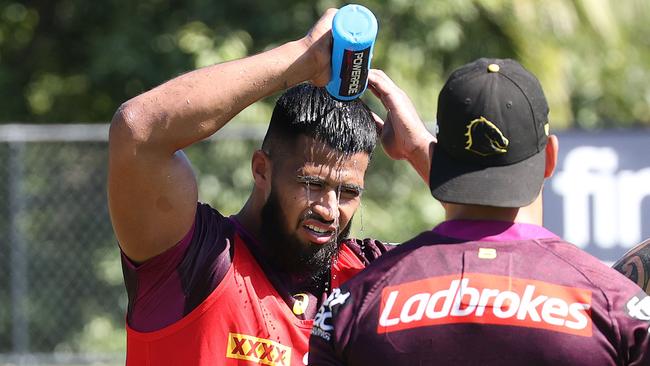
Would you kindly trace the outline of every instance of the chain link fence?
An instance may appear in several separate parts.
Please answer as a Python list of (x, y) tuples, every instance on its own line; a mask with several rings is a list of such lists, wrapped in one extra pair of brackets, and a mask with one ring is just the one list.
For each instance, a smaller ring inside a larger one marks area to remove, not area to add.
[[(127, 303), (123, 282), (118, 248), (113, 234), (106, 203), (107, 145), (108, 125), (0, 125), (0, 365), (124, 365), (125, 347), (124, 319)], [(373, 160), (366, 179), (367, 190), (352, 230), (355, 236), (374, 236), (389, 241), (401, 241), (427, 228), (441, 216), (418, 176), (403, 162), (392, 162), (379, 151)], [(186, 149), (198, 177), (200, 199), (211, 204), (225, 214), (235, 214), (242, 206), (251, 190), (250, 158), (265, 132), (264, 125), (229, 124), (212, 139)]]
[(107, 126), (58, 126), (44, 127), (4, 125), (0, 133), (0, 238), (0, 320), (0, 362), (6, 364), (69, 364), (95, 362), (119, 362), (123, 360), (124, 340), (122, 326), (126, 301), (122, 284), (118, 253), (108, 215), (105, 190), (107, 151)]

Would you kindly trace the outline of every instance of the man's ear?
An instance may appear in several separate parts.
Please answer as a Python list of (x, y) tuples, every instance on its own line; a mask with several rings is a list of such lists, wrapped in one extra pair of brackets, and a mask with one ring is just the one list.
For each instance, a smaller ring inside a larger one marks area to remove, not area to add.
[(547, 143), (545, 150), (546, 158), (544, 178), (548, 178), (552, 176), (557, 164), (559, 144), (557, 137), (554, 135), (549, 135)]
[(268, 154), (262, 150), (256, 150), (253, 154), (252, 158), (251, 165), (255, 188), (261, 192), (266, 197), (271, 190), (272, 162)]

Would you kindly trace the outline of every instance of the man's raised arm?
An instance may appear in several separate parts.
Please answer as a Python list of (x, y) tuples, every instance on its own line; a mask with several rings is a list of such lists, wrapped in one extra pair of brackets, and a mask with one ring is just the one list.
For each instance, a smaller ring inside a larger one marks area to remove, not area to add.
[(196, 179), (182, 149), (215, 133), (237, 114), (252, 103), (275, 92), (310, 79), (315, 85), (322, 86), (328, 82), (330, 70), (331, 24), (336, 9), (329, 9), (305, 37), (257, 55), (192, 71), (171, 80), (124, 103), (115, 113), (110, 126), (109, 149), (108, 199), (113, 226), (122, 250), (134, 261), (141, 262), (161, 253), (175, 244), (189, 231), (194, 219), (198, 194)]
[(435, 136), (426, 129), (408, 95), (393, 82), (381, 69), (371, 69), (368, 78), (369, 88), (381, 101), (387, 112), (385, 120), (373, 113), (376, 122), (381, 128), (381, 139), (384, 150), (388, 156), (395, 160), (407, 160), (427, 185), (429, 181), (430, 167), (434, 147), (437, 141)]

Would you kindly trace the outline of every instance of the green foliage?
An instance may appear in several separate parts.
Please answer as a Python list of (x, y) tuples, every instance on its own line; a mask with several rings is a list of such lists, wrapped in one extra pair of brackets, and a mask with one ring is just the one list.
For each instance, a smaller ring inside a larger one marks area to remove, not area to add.
[[(106, 122), (120, 103), (183, 72), (199, 67), (249, 55), (285, 41), (301, 37), (326, 7), (340, 7), (344, 2), (334, 0), (214, 1), (200, 0), (181, 2), (162, 0), (125, 1), (39, 0), (25, 3), (8, 0), (0, 0), (0, 121), (51, 122)], [(650, 124), (650, 28), (647, 24), (650, 6), (646, 0), (602, 1), (575, 0), (362, 0), (378, 17), (380, 29), (373, 66), (384, 69), (410, 94), (424, 119), (434, 121), (438, 93), (443, 81), (453, 68), (482, 56), (516, 58), (538, 75), (546, 91), (551, 107), (551, 120), (556, 128), (574, 127), (589, 128)], [(268, 100), (245, 115), (246, 119), (264, 123), (268, 118), (267, 110), (274, 100)]]
[(414, 170), (404, 161), (393, 161), (385, 155), (381, 148), (377, 148), (375, 155), (366, 175), (366, 190), (362, 199), (362, 204), (355, 217), (352, 234), (357, 237), (370, 237), (389, 242), (402, 242), (425, 230), (430, 229), (443, 219), (442, 207), (430, 195), (428, 187)]
[[(338, 0), (257, 0), (189, 1), (153, 0), (129, 1), (36, 0), (27, 2), (0, 0), (0, 123), (16, 121), (41, 123), (107, 122), (120, 103), (175, 76), (192, 69), (249, 55), (302, 36), (326, 8), (344, 5)], [(540, 78), (551, 106), (551, 122), (554, 128), (578, 127), (591, 129), (616, 126), (650, 125), (650, 8), (648, 0), (546, 0), (360, 0), (378, 17), (380, 28), (372, 66), (384, 69), (412, 98), (424, 121), (435, 120), (438, 92), (450, 70), (481, 56), (517, 58)], [(28, 144), (21, 159), (24, 169), (21, 190), (24, 205), (17, 220), (29, 259), (29, 300), (25, 311), (29, 319), (30, 352), (110, 352), (124, 349), (123, 327), (126, 299), (119, 269), (119, 254), (111, 230), (105, 202), (106, 146), (93, 144)], [(441, 221), (441, 210), (417, 175), (405, 162), (391, 162), (379, 148), (367, 174), (363, 203), (354, 220), (353, 235), (395, 242), (403, 241)], [(187, 150), (199, 178), (200, 198), (227, 214), (238, 212), (251, 190), (250, 156), (260, 141), (220, 141), (197, 144)], [(0, 353), (11, 351), (11, 260), (8, 240), (0, 244)], [(0, 144), (0, 217), (10, 217), (8, 182), (13, 171), (7, 170), (8, 145)], [(267, 123), (275, 98), (268, 98), (242, 111), (234, 123)], [(0, 218), (0, 237), (7, 238), (10, 229), (8, 220)], [(379, 113), (383, 110), (377, 100), (369, 94), (363, 98)]]
[[(0, 345), (10, 344), (11, 336), (8, 330), (11, 329), (12, 315), (10, 303), (11, 281), (10, 271), (6, 269), (10, 268), (11, 250), (9, 240), (0, 240), (0, 268), (5, 268), (5, 270), (0, 270), (0, 305), (0, 329), (4, 330), (0, 334)], [(5, 218), (10, 218), (10, 209), (8, 204), (9, 198), (9, 172), (7, 168), (8, 164), (9, 148), (8, 144), (0, 144), (0, 160), (4, 163), (0, 168), (0, 202), (5, 203), (0, 206), (0, 217)], [(0, 219), (0, 237), (5, 238), (10, 238), (9, 229), (10, 223), (8, 219)], [(0, 348), (0, 352), (5, 351)]]

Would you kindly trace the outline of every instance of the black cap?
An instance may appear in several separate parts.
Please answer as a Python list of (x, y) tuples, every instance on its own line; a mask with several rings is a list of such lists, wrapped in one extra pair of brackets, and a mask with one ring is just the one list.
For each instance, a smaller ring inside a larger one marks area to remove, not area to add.
[(437, 118), (439, 133), (433, 156), (429, 183), (433, 197), (444, 202), (502, 207), (523, 207), (531, 203), (539, 195), (544, 179), (545, 151), (548, 135), (548, 105), (539, 81), (516, 61), (508, 59), (490, 59), (482, 58), (453, 71), (439, 95)]

